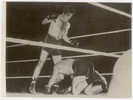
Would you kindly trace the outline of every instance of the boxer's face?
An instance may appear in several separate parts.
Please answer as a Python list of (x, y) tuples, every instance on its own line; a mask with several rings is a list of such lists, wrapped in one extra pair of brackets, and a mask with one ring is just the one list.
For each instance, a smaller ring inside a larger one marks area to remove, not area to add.
[(66, 22), (67, 22), (72, 18), (73, 14), (71, 13), (63, 13), (63, 21)]

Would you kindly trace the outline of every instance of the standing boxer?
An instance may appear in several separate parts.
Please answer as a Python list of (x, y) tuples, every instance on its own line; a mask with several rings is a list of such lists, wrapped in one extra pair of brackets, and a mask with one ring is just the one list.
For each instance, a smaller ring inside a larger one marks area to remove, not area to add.
[[(68, 32), (70, 28), (70, 26), (71, 26), (69, 21), (72, 17), (74, 13), (74, 10), (72, 9), (71, 9), (68, 8), (64, 9), (63, 13), (57, 16), (57, 18), (52, 18), (49, 16), (45, 18), (42, 22), (43, 26), (45, 24), (51, 23), (50, 24), (47, 36), (45, 37), (44, 42), (54, 44), (61, 45), (63, 41), (68, 42), (66, 43), (71, 43), (68, 37)], [(43, 48), (42, 48), (39, 61), (38, 62), (37, 66), (36, 66), (33, 74), (32, 81), (29, 88), (30, 93), (36, 93), (36, 81), (43, 67), (43, 65), (44, 65), (49, 54), (52, 55), (53, 60), (54, 64), (58, 63), (62, 58), (61, 53), (62, 52), (57, 49)]]

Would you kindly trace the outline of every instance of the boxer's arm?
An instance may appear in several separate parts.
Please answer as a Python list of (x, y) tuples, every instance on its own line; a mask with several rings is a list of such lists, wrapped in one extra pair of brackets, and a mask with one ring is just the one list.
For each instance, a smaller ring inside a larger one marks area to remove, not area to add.
[(103, 90), (104, 91), (106, 92), (108, 90), (107, 86), (107, 82), (105, 78), (97, 71), (95, 71), (96, 73), (99, 77), (100, 78)]
[(107, 85), (107, 82), (105, 78), (97, 71), (95, 71), (99, 76), (105, 85)]
[(63, 40), (68, 43), (69, 43), (70, 46), (78, 47), (79, 46), (79, 42), (75, 41), (76, 40), (71, 40), (68, 36), (68, 32), (70, 28), (70, 24), (69, 22), (66, 30), (63, 36)]
[(70, 39), (68, 37), (68, 32), (70, 28), (70, 23), (68, 23), (66, 30), (63, 36), (63, 40), (68, 43), (71, 43)]

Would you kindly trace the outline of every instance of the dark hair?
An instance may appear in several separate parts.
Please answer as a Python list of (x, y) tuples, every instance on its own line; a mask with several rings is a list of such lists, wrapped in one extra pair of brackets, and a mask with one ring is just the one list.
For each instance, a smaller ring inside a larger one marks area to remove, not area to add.
[(70, 7), (64, 7), (63, 12), (64, 14), (71, 13), (75, 14), (76, 12), (76, 10), (74, 8)]

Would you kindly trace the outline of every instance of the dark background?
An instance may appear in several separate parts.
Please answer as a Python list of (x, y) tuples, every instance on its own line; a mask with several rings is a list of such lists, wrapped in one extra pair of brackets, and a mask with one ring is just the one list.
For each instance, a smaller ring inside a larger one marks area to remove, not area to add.
[[(102, 32), (118, 30), (122, 29), (131, 28), (131, 19), (127, 18), (124, 16), (116, 14), (100, 8), (98, 7), (93, 6), (86, 3), (65, 3), (33, 2), (7, 2), (7, 14), (6, 18), (7, 24), (7, 37), (10, 37), (30, 40), (37, 41), (43, 41), (47, 32), (49, 25), (41, 25), (41, 21), (48, 15), (54, 14), (52, 13), (58, 14), (62, 12), (63, 7), (70, 6), (76, 9), (76, 13), (73, 17), (70, 22), (71, 24), (71, 28), (69, 32), (69, 37), (73, 36), (89, 34), (97, 33)], [(119, 33), (99, 36), (89, 37), (78, 39), (74, 39), (80, 43), (79, 47), (81, 48), (106, 52), (116, 52), (123, 51), (127, 50), (131, 48), (131, 32), (123, 32)], [(6, 60), (8, 61), (19, 60), (34, 59), (38, 59), (39, 57), (41, 48), (32, 46), (20, 46), (22, 47), (7, 48), (6, 51)], [(6, 64), (6, 76), (28, 76), (33, 74), (33, 71), (37, 63), (38, 62), (26, 62), (24, 63), (14, 63)], [(93, 56), (95, 57), (90, 57), (80, 58), (82, 59), (89, 60), (93, 62), (97, 70), (102, 73), (111, 73), (114, 65), (117, 60), (116, 58), (100, 56)], [(7, 91), (10, 92), (27, 92), (27, 89), (30, 83), (31, 79), (7, 79), (6, 81)], [(106, 5), (131, 14), (131, 4), (127, 3), (102, 3)], [(41, 73), (41, 75), (47, 75), (51, 74), (52, 70), (52, 65), (54, 64), (50, 61), (47, 61)], [(46, 84), (48, 79), (44, 78), (40, 78), (38, 81), (38, 91), (42, 91), (44, 89), (42, 85)], [(68, 52), (64, 51), (63, 56), (78, 55), (82, 53), (78, 53)], [(111, 77), (112, 76), (105, 76), (109, 84)], [(7, 42), (6, 46), (13, 45), (15, 44)]]

